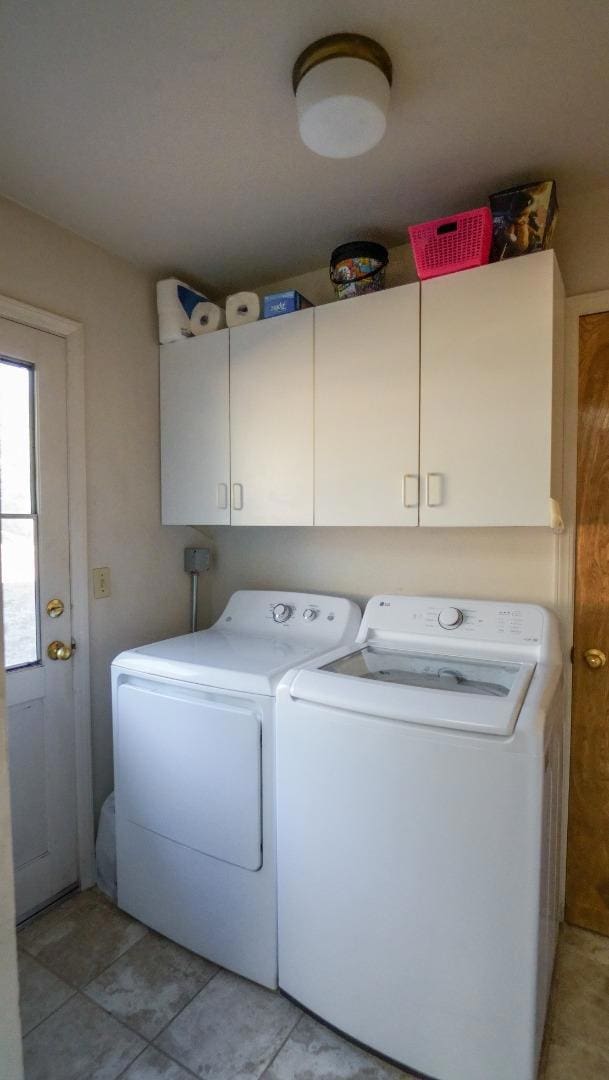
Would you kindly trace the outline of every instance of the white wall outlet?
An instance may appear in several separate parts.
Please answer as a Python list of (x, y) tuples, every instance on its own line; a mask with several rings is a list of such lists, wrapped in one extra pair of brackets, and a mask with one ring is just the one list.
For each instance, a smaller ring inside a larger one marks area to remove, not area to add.
[(101, 567), (92, 569), (93, 587), (94, 598), (97, 599), (109, 597), (111, 593), (111, 580), (109, 567)]

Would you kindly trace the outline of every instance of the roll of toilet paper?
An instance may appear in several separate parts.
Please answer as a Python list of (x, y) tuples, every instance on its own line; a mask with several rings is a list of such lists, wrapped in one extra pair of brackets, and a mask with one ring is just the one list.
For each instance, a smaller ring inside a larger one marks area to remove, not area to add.
[(226, 322), (229, 327), (233, 327), (241, 324), (255, 321), (259, 319), (261, 308), (259, 298), (256, 293), (244, 291), (228, 296), (226, 300)]
[(192, 332), (195, 336), (215, 331), (225, 327), (225, 311), (217, 305), (209, 301), (203, 301), (195, 305), (191, 314), (190, 325)]

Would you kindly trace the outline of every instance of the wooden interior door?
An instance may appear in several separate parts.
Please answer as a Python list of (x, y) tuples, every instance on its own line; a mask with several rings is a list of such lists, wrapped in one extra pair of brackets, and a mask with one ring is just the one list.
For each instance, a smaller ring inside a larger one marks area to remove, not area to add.
[(577, 525), (571, 768), (567, 871), (566, 918), (570, 922), (609, 936), (609, 661), (609, 554), (609, 311), (580, 318), (579, 410), (577, 485)]

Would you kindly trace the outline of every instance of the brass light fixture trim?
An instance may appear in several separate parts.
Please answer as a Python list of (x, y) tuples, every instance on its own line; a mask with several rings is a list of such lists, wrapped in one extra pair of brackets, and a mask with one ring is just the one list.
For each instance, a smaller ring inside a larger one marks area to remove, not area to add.
[(384, 48), (372, 39), (360, 34), (348, 33), (339, 33), (319, 39), (311, 44), (300, 55), (293, 66), (292, 79), (294, 93), (296, 93), (299, 83), (312, 68), (326, 61), (341, 58), (360, 59), (371, 63), (381, 70), (391, 86), (392, 80), (392, 65), (390, 57)]

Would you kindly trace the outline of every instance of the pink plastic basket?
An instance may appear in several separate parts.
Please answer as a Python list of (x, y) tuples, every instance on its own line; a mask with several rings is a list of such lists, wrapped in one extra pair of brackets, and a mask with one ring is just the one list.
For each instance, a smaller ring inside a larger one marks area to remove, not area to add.
[(488, 263), (492, 237), (492, 216), (489, 208), (485, 207), (409, 227), (409, 233), (418, 275), (421, 280), (483, 265)]

